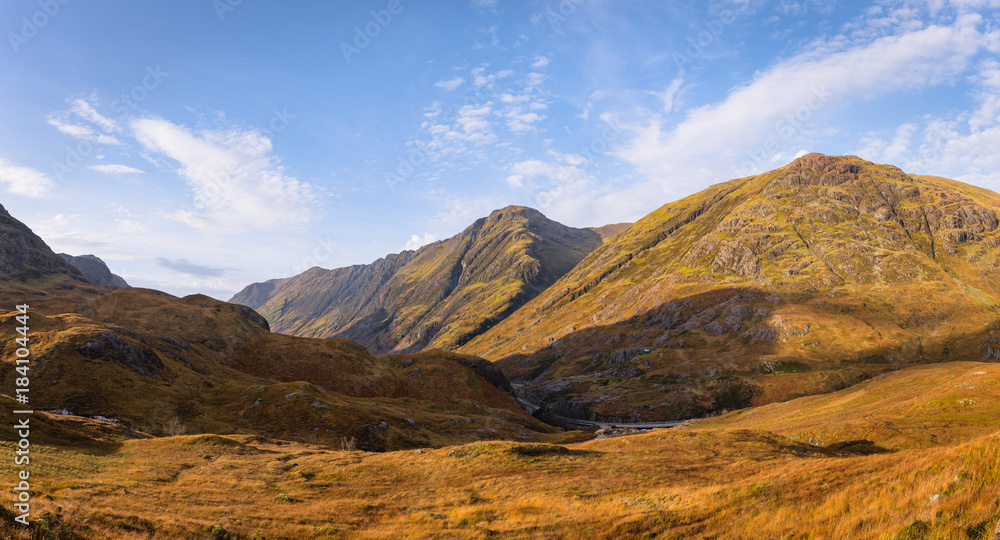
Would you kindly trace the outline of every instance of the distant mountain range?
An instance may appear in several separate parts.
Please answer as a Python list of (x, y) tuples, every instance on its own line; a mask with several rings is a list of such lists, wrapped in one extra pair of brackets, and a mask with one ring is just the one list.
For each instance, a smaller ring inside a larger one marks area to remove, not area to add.
[(306, 337), (340, 337), (350, 339), (376, 353), (414, 351), (429, 347), (456, 349), (486, 331), (553, 284), (602, 243), (602, 236), (621, 230), (622, 225), (596, 229), (575, 229), (558, 223), (527, 207), (509, 206), (479, 220), (454, 237), (410, 251), (389, 255), (370, 264), (327, 270), (315, 267), (295, 277), (251, 284), (229, 301), (250, 306), (266, 317), (275, 331)]
[(851, 156), (808, 155), (774, 171), (722, 183), (660, 208), (634, 224), (604, 233), (565, 227), (530, 209), (513, 207), (497, 211), (453, 238), (365, 265), (333, 270), (312, 269), (293, 278), (252, 285), (231, 300), (258, 308), (277, 331), (318, 337), (345, 336), (378, 351), (443, 347), (495, 360), (519, 385), (521, 398), (564, 416), (642, 420), (681, 418), (838, 389), (906, 363), (1000, 358), (999, 196), (994, 192), (944, 178), (910, 175), (891, 165), (879, 165)]

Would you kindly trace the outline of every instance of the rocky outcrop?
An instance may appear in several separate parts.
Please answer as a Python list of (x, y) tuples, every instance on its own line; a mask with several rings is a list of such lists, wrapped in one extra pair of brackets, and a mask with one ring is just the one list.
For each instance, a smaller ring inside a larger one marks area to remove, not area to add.
[(0, 205), (0, 279), (24, 282), (55, 274), (63, 274), (83, 281), (84, 277), (77, 269), (55, 254), (43, 240), (32, 232), (28, 227), (11, 216), (4, 208)]
[(253, 309), (247, 306), (238, 304), (233, 304), (233, 311), (248, 320), (270, 332), (270, 327), (267, 320)]
[(125, 288), (130, 286), (124, 279), (117, 275), (112, 273), (104, 261), (94, 255), (90, 255), (74, 256), (59, 252), (58, 256), (81, 272), (88, 282), (93, 285), (117, 288)]
[(149, 347), (142, 345), (134, 345), (117, 333), (106, 331), (102, 331), (86, 342), (73, 348), (87, 358), (118, 362), (139, 374), (146, 377), (155, 377), (165, 366), (156, 353)]

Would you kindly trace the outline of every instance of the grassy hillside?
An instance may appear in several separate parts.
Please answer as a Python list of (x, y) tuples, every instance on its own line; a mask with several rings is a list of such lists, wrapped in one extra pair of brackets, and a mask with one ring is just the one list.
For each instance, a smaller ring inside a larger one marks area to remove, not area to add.
[[(37, 528), (82, 538), (520, 538), (820, 539), (949, 540), (991, 539), (1000, 517), (1000, 439), (995, 420), (1000, 412), (1000, 373), (996, 365), (968, 362), (905, 370), (827, 398), (802, 398), (680, 428), (574, 444), (481, 442), (446, 448), (376, 454), (340, 451), (258, 437), (201, 435), (129, 441), (111, 432), (84, 452), (51, 439), (36, 449), (41, 511), (48, 511)], [(915, 426), (914, 406), (934, 418), (936, 438), (897, 436), (892, 427)], [(75, 433), (94, 428), (75, 424), (56, 427)], [(12, 463), (1, 462), (0, 475), (13, 475)], [(914, 392), (914, 387), (931, 390), (926, 396)], [(0, 431), (8, 439), (13, 430), (3, 426)], [(831, 419), (844, 427), (830, 431)]]
[(570, 228), (550, 220), (535, 210), (511, 205), (477, 221), (457, 236), (411, 251), (390, 255), (371, 264), (328, 270), (313, 268), (293, 278), (249, 286), (230, 300), (257, 309), (277, 332), (300, 336), (324, 338), (341, 337), (360, 343), (375, 353), (412, 351), (428, 347), (454, 349), (485, 331), (552, 284), (601, 243), (601, 232)]
[[(477, 366), (472, 358), (433, 350), (410, 356), (374, 357), (358, 345), (343, 339), (325, 340), (292, 337), (268, 332), (265, 321), (249, 309), (196, 295), (178, 299), (162, 292), (140, 289), (122, 289), (93, 298), (77, 306), (76, 312), (48, 314), (43, 310), (29, 310), (32, 358), (32, 406), (41, 410), (66, 410), (76, 415), (109, 417), (137, 430), (154, 435), (185, 433), (251, 433), (340, 447), (346, 438), (361, 449), (376, 450), (438, 445), (473, 440), (521, 437), (529, 440), (552, 430), (530, 417), (504, 392), (476, 373), (478, 369), (489, 378), (489, 363)], [(7, 366), (0, 374), (0, 385), (10, 389), (14, 385), (15, 311), (0, 312), (1, 353)]]
[(904, 364), (1000, 358), (1000, 304), (998, 211), (1000, 194), (938, 177), (907, 175), (894, 166), (874, 164), (852, 156), (838, 157), (810, 154), (772, 172), (726, 182), (658, 209), (597, 248), (569, 273), (507, 318), (459, 350), (499, 361), (510, 377), (518, 380), (523, 396), (565, 415), (651, 420), (692, 417), (839, 389)]

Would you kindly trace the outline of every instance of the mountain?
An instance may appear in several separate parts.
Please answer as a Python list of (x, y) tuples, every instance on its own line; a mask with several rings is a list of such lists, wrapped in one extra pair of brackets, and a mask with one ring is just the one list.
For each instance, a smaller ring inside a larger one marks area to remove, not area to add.
[(564, 416), (654, 420), (691, 417), (838, 389), (904, 364), (958, 360), (995, 360), (1000, 358), (1000, 266), (999, 195), (991, 191), (939, 177), (910, 175), (891, 165), (878, 165), (853, 156), (808, 155), (774, 171), (722, 183), (654, 211), (590, 253), (580, 264), (504, 320), (458, 349), (498, 362), (517, 385), (522, 398)]
[[(151, 289), (94, 287), (23, 224), (4, 212), (0, 217), (0, 247), (6, 279), (0, 281), (0, 352), (6, 367), (0, 371), (0, 386), (13, 389), (20, 374), (13, 366), (22, 324), (15, 306), (27, 304), (30, 351), (30, 408), (76, 418), (56, 430), (64, 443), (87, 439), (73, 425), (91, 434), (107, 433), (113, 439), (197, 433), (239, 433), (301, 441), (332, 447), (344, 445), (374, 451), (431, 446), (487, 439), (537, 440), (559, 432), (526, 414), (510, 395), (507, 380), (494, 365), (475, 357), (431, 349), (410, 355), (376, 357), (346, 339), (320, 340), (271, 333), (266, 320), (249, 307), (221, 302), (199, 294), (180, 298)], [(3, 407), (15, 406), (9, 395), (0, 397)]]
[(295, 277), (250, 285), (229, 301), (257, 309), (270, 323), (275, 331), (292, 335), (323, 338), (342, 337), (360, 343), (375, 353), (418, 350), (427, 347), (454, 349), (486, 331), (554, 283), (601, 243), (603, 234), (613, 234), (615, 226), (603, 231), (571, 228), (558, 223), (527, 207), (509, 206), (478, 220), (458, 235), (414, 250), (393, 254), (369, 264), (327, 270), (315, 267)]
[(112, 273), (104, 261), (94, 255), (90, 255), (74, 256), (59, 252), (58, 256), (81, 272), (88, 282), (93, 285), (120, 288), (130, 287), (124, 279), (117, 275)]
[(56, 255), (42, 239), (35, 234), (25, 225), (11, 216), (4, 207), (0, 205), (0, 280), (23, 282), (59, 275), (64, 275), (75, 279), (84, 280), (83, 275), (74, 267)]

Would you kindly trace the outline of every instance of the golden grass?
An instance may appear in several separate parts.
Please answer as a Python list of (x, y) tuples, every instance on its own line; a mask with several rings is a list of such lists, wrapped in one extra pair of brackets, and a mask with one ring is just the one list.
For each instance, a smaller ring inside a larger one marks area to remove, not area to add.
[[(670, 430), (570, 444), (493, 441), (440, 448), (378, 453), (351, 452), (245, 435), (195, 435), (124, 441), (117, 434), (90, 450), (51, 444), (33, 447), (36, 515), (43, 512), (51, 530), (71, 530), (81, 538), (394, 538), (658, 538), (960, 540), (990, 538), (1000, 513), (1000, 434), (996, 429), (997, 365), (958, 362), (906, 370), (831, 395), (802, 398)], [(958, 415), (934, 429), (936, 440), (894, 434), (920, 422), (917, 413), (929, 403), (957, 399), (969, 389), (986, 408), (978, 415)], [(794, 437), (803, 431), (822, 435), (824, 447)], [(0, 477), (14, 478), (13, 465), (3, 460)], [(836, 445), (867, 435), (870, 444)], [(12, 443), (4, 443), (0, 454), (12, 452)], [(89, 423), (76, 429), (96, 429)]]
[[(48, 518), (87, 538), (117, 537), (141, 523), (145, 538), (176, 538), (218, 527), (245, 537), (290, 538), (759, 538), (890, 539), (915, 522), (927, 523), (926, 538), (968, 539), (973, 528), (991, 529), (1000, 509), (1000, 471), (997, 466), (1000, 438), (996, 433), (950, 447), (865, 456), (841, 456), (764, 432), (747, 430), (680, 430), (595, 441), (568, 446), (491, 442), (432, 450), (374, 454), (332, 451), (300, 444), (206, 435), (129, 441), (113, 454), (101, 456), (52, 447), (39, 449), (35, 470), (43, 497), (37, 510), (56, 513)], [(12, 476), (9, 465), (2, 466), (4, 476)]]

